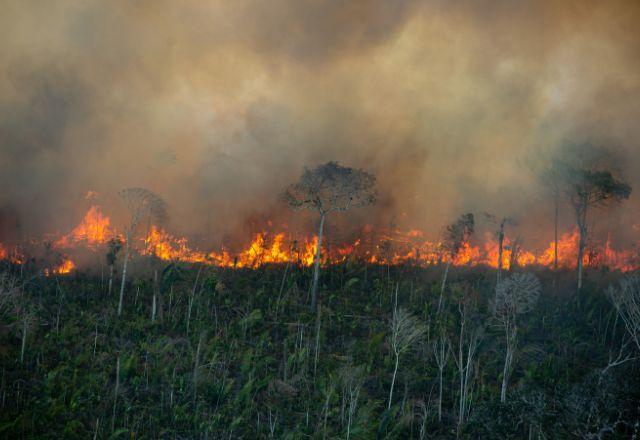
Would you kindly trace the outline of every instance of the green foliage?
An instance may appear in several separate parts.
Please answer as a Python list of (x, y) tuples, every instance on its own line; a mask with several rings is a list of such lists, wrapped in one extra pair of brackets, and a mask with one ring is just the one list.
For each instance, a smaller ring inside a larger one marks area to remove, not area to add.
[[(518, 318), (518, 350), (507, 403), (499, 404), (502, 349), (501, 333), (491, 326), (495, 277), (487, 269), (452, 269), (450, 288), (440, 314), (436, 315), (441, 268), (361, 266), (349, 261), (324, 272), (320, 284), (325, 286), (319, 324), (308, 310), (309, 270), (291, 266), (277, 312), (275, 305), (283, 279), (284, 267), (230, 270), (202, 268), (196, 293), (193, 289), (199, 268), (171, 264), (164, 268), (160, 281), (164, 297), (164, 320), (150, 322), (154, 286), (149, 275), (132, 278), (122, 317), (116, 318), (114, 296), (107, 296), (100, 278), (81, 274), (56, 279), (39, 277), (17, 281), (18, 290), (3, 305), (0, 335), (0, 438), (227, 438), (345, 438), (348, 427), (351, 439), (388, 438), (418, 438), (422, 428), (427, 438), (503, 438), (567, 438), (590, 435), (611, 426), (610, 438), (630, 438), (639, 415), (640, 387), (639, 362), (629, 361), (601, 374), (611, 357), (618, 353), (626, 332), (603, 291), (615, 274), (593, 275), (579, 297), (571, 286), (571, 273), (558, 281), (558, 291), (551, 291), (551, 273), (539, 272), (542, 289), (536, 308)], [(455, 347), (460, 328), (459, 306), (468, 307), (470, 320), (489, 324), (474, 369), (473, 399), (469, 421), (458, 430), (456, 426), (458, 392), (456, 363), (450, 358), (444, 369), (443, 420), (437, 421), (437, 369), (431, 348), (438, 334), (445, 334)], [(394, 358), (388, 334), (398, 282), (398, 309), (407, 310), (426, 331), (410, 350), (403, 351), (390, 410), (386, 410)], [(31, 315), (24, 361), (20, 361), (24, 313)], [(193, 301), (189, 334), (185, 328), (189, 303)], [(358, 370), (357, 380), (345, 381), (345, 372)], [(352, 419), (349, 423), (349, 402), (353, 402)]]

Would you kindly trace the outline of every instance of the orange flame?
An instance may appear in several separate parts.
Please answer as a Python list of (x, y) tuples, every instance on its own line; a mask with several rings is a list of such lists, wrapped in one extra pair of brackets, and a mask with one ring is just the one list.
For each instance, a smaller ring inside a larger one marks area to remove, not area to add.
[[(353, 258), (373, 264), (389, 265), (412, 264), (423, 266), (437, 265), (450, 261), (455, 266), (468, 266), (485, 265), (497, 269), (499, 250), (495, 238), (487, 235), (480, 246), (465, 242), (452, 259), (444, 250), (442, 243), (427, 240), (423, 232), (416, 230), (405, 231), (391, 230), (374, 231), (370, 225), (362, 229), (363, 237), (336, 245), (326, 241), (322, 252), (322, 264), (337, 264)], [(260, 232), (254, 235), (250, 243), (233, 253), (226, 249), (208, 252), (192, 249), (185, 237), (179, 238), (152, 224), (146, 237), (141, 240), (141, 254), (154, 256), (162, 260), (209, 264), (221, 267), (246, 268), (255, 268), (268, 264), (294, 263), (309, 266), (314, 265), (318, 240), (315, 235), (295, 241), (282, 232)], [(118, 235), (111, 227), (110, 218), (104, 215), (98, 206), (91, 206), (80, 223), (70, 232), (54, 241), (54, 247), (65, 249), (65, 255), (70, 250), (84, 246), (94, 250)], [(603, 244), (592, 243), (585, 253), (583, 261), (586, 266), (606, 266), (615, 270), (628, 271), (640, 268), (640, 254), (637, 249), (615, 250), (609, 239)], [(519, 244), (505, 237), (502, 256), (502, 267), (507, 271), (513, 263), (521, 267), (534, 265), (552, 267), (554, 260), (554, 243), (552, 242), (539, 254), (520, 248)], [(578, 251), (579, 233), (575, 230), (561, 236), (558, 243), (558, 262), (560, 268), (575, 268)], [(0, 243), (0, 259), (8, 259), (17, 264), (26, 260), (16, 246), (11, 252)], [(71, 272), (76, 267), (72, 260), (67, 258), (60, 266), (51, 269), (51, 273), (64, 274)], [(512, 257), (517, 248), (517, 255)]]
[(114, 235), (110, 228), (110, 221), (109, 217), (105, 217), (98, 206), (91, 206), (89, 210), (85, 215), (82, 221), (68, 234), (57, 240), (54, 245), (57, 247), (66, 248), (71, 247), (76, 243), (84, 242), (91, 247), (106, 243)]

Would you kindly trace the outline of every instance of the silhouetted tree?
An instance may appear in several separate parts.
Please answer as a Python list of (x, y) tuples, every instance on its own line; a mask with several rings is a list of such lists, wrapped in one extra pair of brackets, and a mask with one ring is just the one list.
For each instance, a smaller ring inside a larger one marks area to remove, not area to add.
[(497, 273), (497, 284), (501, 281), (503, 257), (504, 246), (505, 230), (506, 226), (516, 225), (516, 221), (509, 217), (505, 217), (499, 218), (492, 214), (486, 213), (485, 212), (485, 216), (488, 221), (498, 227), (496, 234), (498, 241), (498, 250)]
[(121, 249), (122, 245), (121, 241), (117, 238), (112, 238), (108, 243), (108, 248), (106, 256), (106, 259), (109, 270), (108, 290), (107, 294), (110, 295), (112, 291), (114, 271), (115, 265), (117, 259), (117, 255)]
[(625, 182), (615, 179), (609, 171), (604, 170), (578, 169), (568, 169), (566, 176), (567, 182), (567, 195), (574, 209), (579, 233), (579, 240), (577, 262), (577, 289), (580, 290), (582, 286), (583, 266), (583, 258), (588, 236), (587, 215), (590, 208), (599, 206), (608, 201), (619, 202), (624, 199), (628, 199), (632, 188)]
[(327, 214), (336, 211), (346, 211), (353, 207), (365, 206), (375, 202), (375, 177), (367, 172), (357, 169), (341, 166), (336, 162), (329, 162), (312, 169), (306, 168), (299, 180), (284, 191), (283, 198), (293, 209), (308, 209), (317, 211), (320, 217), (318, 231), (317, 248), (315, 257), (312, 287), (312, 298), (311, 309), (315, 311), (317, 303), (317, 292), (324, 224)]
[(448, 225), (445, 229), (442, 246), (443, 246), (447, 259), (445, 270), (442, 281), (439, 301), (438, 306), (438, 311), (440, 311), (442, 306), (443, 296), (450, 267), (458, 254), (463, 247), (469, 240), (474, 231), (475, 225), (474, 215), (471, 212), (460, 216), (455, 223)]
[(558, 267), (558, 252), (559, 220), (560, 204), (563, 188), (565, 168), (560, 162), (553, 162), (545, 168), (543, 168), (539, 173), (539, 177), (541, 181), (548, 189), (553, 199), (554, 207), (554, 259), (553, 264), (554, 274), (557, 273)]
[(130, 220), (129, 224), (125, 230), (125, 248), (122, 277), (118, 308), (118, 316), (122, 314), (123, 299), (126, 280), (127, 267), (131, 249), (131, 241), (140, 222), (146, 218), (150, 218), (158, 223), (162, 223), (166, 219), (167, 215), (166, 204), (163, 199), (152, 192), (146, 189), (134, 187), (121, 190), (119, 194), (125, 203), (130, 213)]

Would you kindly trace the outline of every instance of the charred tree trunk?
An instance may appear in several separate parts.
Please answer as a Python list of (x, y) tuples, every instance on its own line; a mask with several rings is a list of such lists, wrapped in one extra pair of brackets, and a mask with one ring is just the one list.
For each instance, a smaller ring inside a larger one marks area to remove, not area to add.
[(318, 234), (317, 248), (315, 258), (313, 278), (311, 296), (312, 296), (311, 309), (313, 311), (315, 311), (317, 307), (317, 295), (318, 283), (320, 267), (321, 253), (323, 234), (324, 223), (326, 214), (322, 213), (321, 212)]
[(497, 274), (497, 281), (498, 285), (501, 282), (503, 257), (504, 230), (504, 220), (500, 225), (500, 229), (498, 235), (498, 251)]

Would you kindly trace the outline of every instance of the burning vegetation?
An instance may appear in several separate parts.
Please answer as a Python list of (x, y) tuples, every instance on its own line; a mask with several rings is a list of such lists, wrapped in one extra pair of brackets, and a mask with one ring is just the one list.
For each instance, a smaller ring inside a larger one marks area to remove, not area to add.
[[(426, 233), (418, 230), (403, 231), (395, 229), (374, 230), (366, 224), (361, 230), (359, 237), (345, 243), (325, 245), (321, 260), (324, 265), (340, 264), (348, 260), (384, 265), (415, 265), (424, 267), (450, 263), (454, 266), (486, 266), (497, 269), (500, 254), (498, 240), (487, 234), (483, 237), (472, 237), (461, 243), (460, 249), (452, 256), (447, 250), (443, 241), (432, 241), (425, 238)], [(235, 252), (225, 249), (210, 251), (200, 250), (186, 238), (173, 235), (160, 226), (151, 224), (143, 236), (136, 238), (133, 248), (141, 256), (154, 256), (162, 260), (189, 263), (200, 263), (229, 268), (257, 268), (263, 265), (292, 263), (312, 267), (317, 250), (317, 235), (299, 236), (273, 229), (257, 232)], [(123, 240), (123, 233), (111, 225), (110, 217), (104, 213), (100, 206), (95, 205), (90, 207), (83, 219), (71, 232), (55, 240), (52, 248), (69, 258), (53, 273), (69, 273), (76, 267), (71, 258), (79, 250), (88, 250), (95, 253), (106, 252), (108, 243), (113, 239)], [(635, 270), (640, 267), (640, 242), (630, 244), (629, 249), (615, 249), (609, 240), (602, 242), (590, 241), (582, 261), (587, 268), (606, 267), (624, 272)], [(526, 250), (518, 239), (506, 236), (503, 243), (502, 268), (537, 266), (553, 269), (556, 243), (552, 241), (541, 251)], [(578, 228), (561, 234), (558, 240), (558, 267), (566, 269), (575, 269), (580, 238)], [(26, 260), (19, 246), (10, 247), (0, 244), (0, 258), (19, 265)]]

